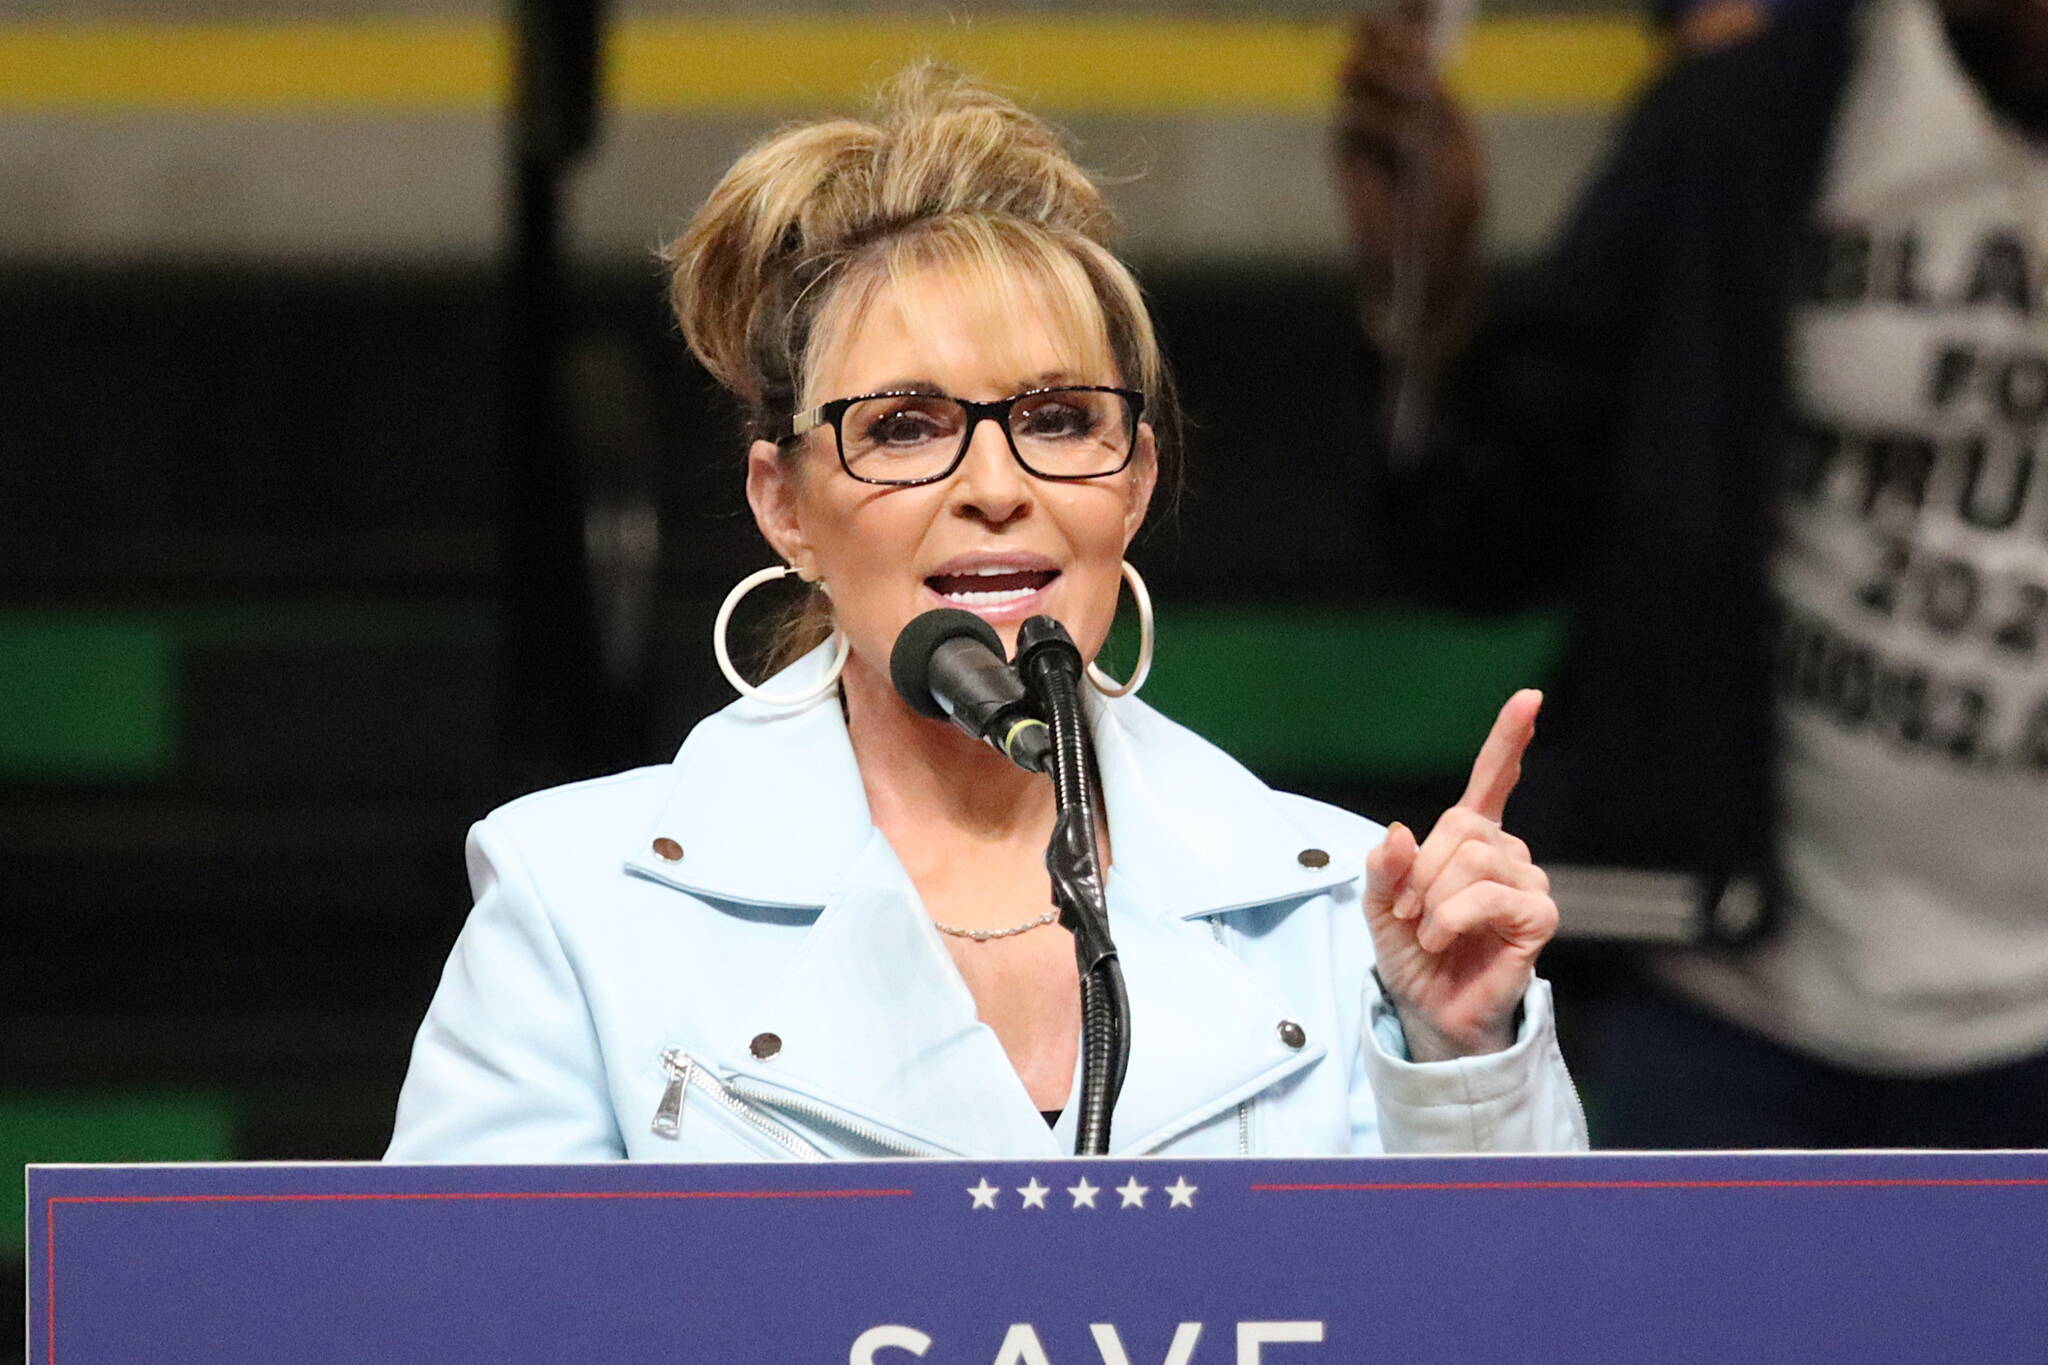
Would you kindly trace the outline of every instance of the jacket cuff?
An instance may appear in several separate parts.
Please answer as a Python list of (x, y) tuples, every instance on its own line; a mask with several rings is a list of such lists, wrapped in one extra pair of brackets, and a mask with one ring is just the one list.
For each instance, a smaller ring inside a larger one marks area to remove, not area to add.
[(1378, 1114), (1382, 1145), (1389, 1153), (1512, 1152), (1584, 1150), (1588, 1144), (1583, 1112), (1557, 1046), (1550, 986), (1542, 979), (1533, 979), (1523, 999), (1517, 1035), (1509, 1047), (1497, 1053), (1427, 1063), (1408, 1061), (1396, 1014), (1369, 974), (1365, 986), (1363, 1055)]

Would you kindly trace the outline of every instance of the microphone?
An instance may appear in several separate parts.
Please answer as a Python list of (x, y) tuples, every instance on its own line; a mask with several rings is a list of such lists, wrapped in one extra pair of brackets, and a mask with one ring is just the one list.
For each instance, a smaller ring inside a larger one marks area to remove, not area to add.
[(1004, 658), (1000, 639), (990, 624), (968, 611), (939, 607), (917, 617), (903, 629), (891, 651), (890, 676), (900, 696), (916, 713), (934, 719), (949, 719), (968, 736), (989, 744), (1024, 769), (1043, 773), (1052, 750), (1049, 729), (1032, 711), (1023, 685)]
[(1053, 783), (1057, 815), (1045, 859), (1062, 925), (1071, 932), (1081, 977), (1082, 1063), (1076, 1143), (1077, 1156), (1108, 1153), (1113, 1111), (1125, 1080), (1130, 1053), (1130, 1001), (1109, 927), (1103, 872), (1098, 852), (1090, 740), (1080, 696), (1083, 662), (1077, 646), (1058, 619), (1041, 615), (1026, 620), (1019, 628), (1016, 666), (1045, 715), (1052, 744), (1045, 769)]

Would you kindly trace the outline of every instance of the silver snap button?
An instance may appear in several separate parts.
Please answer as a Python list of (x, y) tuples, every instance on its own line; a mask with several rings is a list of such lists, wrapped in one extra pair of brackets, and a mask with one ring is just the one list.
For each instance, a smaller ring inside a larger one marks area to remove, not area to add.
[(1330, 863), (1330, 856), (1325, 850), (1318, 848), (1306, 848), (1298, 853), (1297, 860), (1300, 865), (1309, 869), (1323, 869)]
[(672, 838), (660, 837), (653, 840), (651, 847), (654, 854), (661, 859), (668, 862), (677, 862), (683, 859), (684, 851), (681, 845)]
[(749, 1049), (752, 1056), (758, 1060), (767, 1060), (778, 1054), (782, 1046), (782, 1041), (776, 1033), (764, 1032), (755, 1036), (750, 1042)]
[(1281, 1020), (1277, 1027), (1278, 1036), (1286, 1047), (1297, 1050), (1303, 1047), (1306, 1041), (1306, 1033), (1300, 1024), (1291, 1020)]

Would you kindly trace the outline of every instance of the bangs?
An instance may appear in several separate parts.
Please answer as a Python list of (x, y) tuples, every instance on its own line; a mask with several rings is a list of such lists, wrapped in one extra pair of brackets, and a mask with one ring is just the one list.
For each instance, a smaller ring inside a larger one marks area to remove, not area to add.
[[(1111, 340), (1111, 330), (1089, 271), (1068, 247), (1043, 230), (1018, 222), (958, 218), (934, 222), (922, 230), (890, 238), (848, 270), (822, 311), (805, 358), (803, 386), (809, 388), (810, 356), (832, 353), (885, 287), (892, 289), (913, 337), (930, 338), (939, 331), (932, 308), (943, 309), (948, 323), (965, 326), (982, 344), (991, 362), (1020, 382), (1035, 378), (1044, 358), (1026, 352), (1015, 313), (1021, 299), (1045, 333), (1061, 340), (1073, 382), (1144, 383), (1144, 376), (1129, 373)], [(939, 281), (936, 291), (907, 287), (914, 277), (920, 284)]]

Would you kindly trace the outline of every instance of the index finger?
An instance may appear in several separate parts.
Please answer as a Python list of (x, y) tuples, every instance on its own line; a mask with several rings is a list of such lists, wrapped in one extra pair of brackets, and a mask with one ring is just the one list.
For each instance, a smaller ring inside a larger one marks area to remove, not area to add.
[(1522, 757), (1534, 733), (1534, 723), (1542, 702), (1542, 694), (1534, 689), (1523, 689), (1513, 694), (1503, 706), (1474, 763), (1466, 789), (1457, 804), (1498, 823), (1502, 818), (1506, 803), (1520, 777)]

